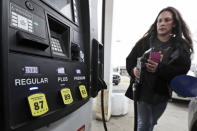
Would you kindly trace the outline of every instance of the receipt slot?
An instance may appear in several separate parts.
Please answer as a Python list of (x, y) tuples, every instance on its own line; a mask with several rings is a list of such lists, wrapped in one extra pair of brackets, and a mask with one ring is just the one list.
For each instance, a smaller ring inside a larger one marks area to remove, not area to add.
[(90, 95), (90, 89), (91, 59), (90, 61), (92, 38), (90, 31), (90, 16), (88, 15), (84, 16), (84, 14), (90, 14), (89, 9), (89, 0), (85, 0), (81, 1), (77, 0), (23, 0), (0, 0), (0, 49), (1, 57), (0, 61), (1, 79), (0, 99), (1, 103), (0, 105), (1, 111), (0, 115), (1, 123), (1, 129), (4, 131), (32, 131), (47, 126), (56, 121), (70, 114), (79, 109), (89, 101)]

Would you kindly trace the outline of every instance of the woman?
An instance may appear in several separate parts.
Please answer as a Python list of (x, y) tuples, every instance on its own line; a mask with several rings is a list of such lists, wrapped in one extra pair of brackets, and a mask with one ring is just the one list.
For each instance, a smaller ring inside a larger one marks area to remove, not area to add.
[[(161, 116), (166, 108), (168, 99), (171, 97), (171, 92), (169, 88), (169, 84), (172, 79), (177, 75), (186, 74), (190, 68), (191, 61), (190, 56), (193, 51), (192, 41), (189, 30), (178, 10), (172, 7), (167, 7), (160, 11), (155, 21), (147, 32), (136, 44), (126, 59), (126, 65), (127, 71), (131, 78), (131, 82), (129, 87), (126, 93), (126, 96), (132, 99), (132, 85), (136, 79), (140, 79), (142, 81), (138, 87), (137, 86), (138, 94), (137, 108), (138, 124), (137, 131), (152, 131), (158, 120)], [(136, 67), (137, 63), (137, 59), (142, 56), (144, 56), (147, 60), (141, 64), (145, 67), (140, 73), (139, 71), (139, 67)], [(151, 57), (155, 57), (155, 54), (157, 58), (159, 55), (159, 59), (154, 59)], [(151, 53), (147, 53), (149, 49), (151, 49)], [(142, 55), (146, 53), (147, 55)]]

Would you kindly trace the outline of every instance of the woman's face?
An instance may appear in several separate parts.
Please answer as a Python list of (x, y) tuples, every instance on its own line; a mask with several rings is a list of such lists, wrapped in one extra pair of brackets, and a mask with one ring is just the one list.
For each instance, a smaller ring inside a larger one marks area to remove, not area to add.
[(158, 16), (157, 23), (157, 35), (162, 36), (170, 35), (172, 32), (172, 28), (175, 27), (175, 26), (173, 18), (172, 13), (168, 11), (164, 11)]

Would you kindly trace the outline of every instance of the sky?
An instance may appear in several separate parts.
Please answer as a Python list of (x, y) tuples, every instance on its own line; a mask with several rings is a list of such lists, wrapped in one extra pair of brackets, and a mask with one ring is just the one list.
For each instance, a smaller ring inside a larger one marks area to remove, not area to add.
[[(114, 0), (113, 19), (112, 40), (112, 67), (121, 66), (125, 66), (126, 62), (125, 60), (127, 56), (130, 52), (135, 43), (141, 38), (153, 23), (158, 15), (159, 11), (168, 6), (172, 6), (178, 9), (189, 28), (191, 32), (193, 40), (194, 40), (194, 46), (197, 53), (197, 14), (196, 16), (197, 8), (195, 2), (195, 0), (134, 0)], [(195, 53), (194, 60), (192, 60), (197, 62), (197, 57)]]

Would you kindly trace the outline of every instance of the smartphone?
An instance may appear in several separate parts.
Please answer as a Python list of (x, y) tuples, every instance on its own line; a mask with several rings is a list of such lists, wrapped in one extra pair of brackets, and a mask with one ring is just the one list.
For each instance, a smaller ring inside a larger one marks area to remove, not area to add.
[(150, 59), (157, 63), (159, 63), (160, 62), (161, 54), (160, 52), (150, 52)]

